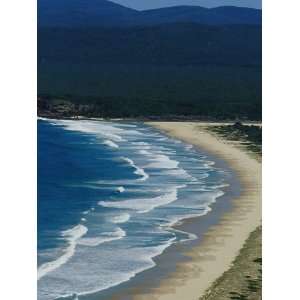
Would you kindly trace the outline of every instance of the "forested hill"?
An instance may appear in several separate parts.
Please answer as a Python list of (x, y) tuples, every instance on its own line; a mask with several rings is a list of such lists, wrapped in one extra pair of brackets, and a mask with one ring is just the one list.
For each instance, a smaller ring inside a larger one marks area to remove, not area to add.
[(193, 117), (224, 119), (233, 119), (237, 118), (257, 120), (261, 119), (261, 11), (229, 7), (221, 7), (214, 9), (204, 9), (200, 7), (176, 7), (140, 12), (103, 0), (39, 0), (38, 55), (38, 80), (39, 114), (66, 116), (77, 114), (96, 117), (160, 118)]
[(37, 4), (38, 8), (38, 27), (65, 27), (72, 28), (76, 27), (103, 26), (127, 24), (125, 23), (138, 16), (138, 11), (104, 0), (38, 0)]
[(176, 23), (150, 27), (118, 28), (93, 28), (77, 29), (55, 28), (43, 28), (38, 31), (39, 62), (62, 62), (108, 64), (177, 65), (197, 65), (201, 64), (228, 65), (261, 65), (261, 27), (248, 25), (233, 25), (213, 26)]

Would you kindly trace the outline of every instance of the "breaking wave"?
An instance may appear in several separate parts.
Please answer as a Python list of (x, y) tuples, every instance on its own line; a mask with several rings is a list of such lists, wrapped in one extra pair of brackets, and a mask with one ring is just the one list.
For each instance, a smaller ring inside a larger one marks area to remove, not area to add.
[(62, 237), (64, 237), (67, 241), (69, 245), (64, 251), (64, 254), (62, 255), (54, 261), (49, 262), (45, 263), (38, 268), (38, 279), (40, 279), (48, 273), (53, 271), (58, 268), (62, 265), (64, 264), (74, 255), (77, 242), (83, 236), (88, 232), (88, 228), (85, 226), (81, 224), (78, 225), (68, 230), (62, 232)]

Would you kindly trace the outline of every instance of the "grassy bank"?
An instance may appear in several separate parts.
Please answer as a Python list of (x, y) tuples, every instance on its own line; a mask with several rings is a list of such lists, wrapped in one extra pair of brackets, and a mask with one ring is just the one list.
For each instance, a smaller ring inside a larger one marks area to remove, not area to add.
[(259, 227), (250, 235), (244, 246), (233, 263), (232, 267), (219, 278), (207, 292), (205, 296), (199, 299), (204, 300), (224, 300), (231, 299), (242, 300), (246, 299), (253, 300), (258, 300), (262, 298), (261, 293), (262, 286), (261, 273), (262, 269), (261, 236), (261, 227)]
[(262, 127), (253, 125), (252, 126), (246, 125), (242, 125), (244, 124), (238, 122), (234, 125), (222, 126), (214, 126), (209, 128), (209, 130), (224, 139), (230, 143), (237, 143), (239, 147), (243, 149), (249, 153), (249, 155), (254, 156), (257, 160), (261, 161), (262, 149)]

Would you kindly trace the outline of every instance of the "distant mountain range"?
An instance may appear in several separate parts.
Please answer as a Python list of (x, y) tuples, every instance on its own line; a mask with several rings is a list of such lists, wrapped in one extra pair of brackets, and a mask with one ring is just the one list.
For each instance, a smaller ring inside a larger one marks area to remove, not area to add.
[(70, 28), (87, 27), (97, 27), (101, 26), (110, 27), (149, 26), (171, 23), (195, 23), (207, 25), (221, 25), (240, 24), (257, 25), (261, 24), (261, 10), (229, 6), (219, 7), (210, 9), (197, 6), (180, 6), (141, 11), (134, 10), (106, 0), (38, 0), (38, 27), (66, 27)]
[(139, 10), (155, 9), (165, 7), (171, 7), (185, 5), (194, 6), (198, 6), (210, 8), (222, 6), (228, 6), (247, 7), (251, 8), (262, 9), (262, 0), (148, 0), (142, 1), (144, 0), (108, 0), (120, 4), (124, 6), (133, 8)]

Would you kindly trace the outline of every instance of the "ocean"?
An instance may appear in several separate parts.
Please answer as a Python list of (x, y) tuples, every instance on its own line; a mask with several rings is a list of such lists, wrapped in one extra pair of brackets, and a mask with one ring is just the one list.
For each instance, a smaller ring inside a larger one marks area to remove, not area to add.
[(186, 219), (203, 216), (209, 213), (214, 202), (223, 195), (228, 182), (228, 171), (216, 166), (214, 160), (192, 146), (171, 138), (151, 127), (141, 123), (107, 122), (92, 120), (62, 120), (38, 119), (38, 300), (69, 299), (79, 299), (85, 295), (103, 291), (128, 281), (143, 271), (155, 267), (154, 258), (161, 254), (174, 243), (190, 243), (198, 237), (194, 234), (171, 227)]

